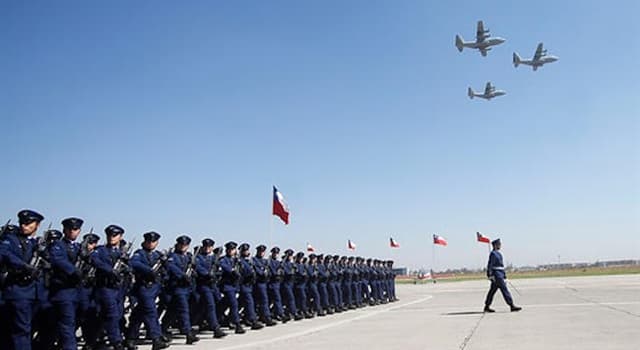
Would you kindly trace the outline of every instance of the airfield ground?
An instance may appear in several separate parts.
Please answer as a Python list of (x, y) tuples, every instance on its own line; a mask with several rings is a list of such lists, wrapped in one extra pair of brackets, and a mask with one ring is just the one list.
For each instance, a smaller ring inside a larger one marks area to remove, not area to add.
[(511, 290), (517, 304), (525, 309), (520, 313), (511, 313), (498, 292), (494, 302), (495, 314), (485, 314), (481, 312), (489, 281), (471, 281), (417, 285), (405, 284), (397, 286), (399, 302), (318, 318), (289, 323), (257, 331), (249, 331), (244, 335), (232, 335), (220, 340), (211, 339), (207, 332), (196, 346), (183, 346), (183, 339), (176, 339), (170, 349), (217, 349), (221, 350), (242, 349), (292, 349), (315, 350), (360, 349), (460, 349), (479, 350), (483, 349), (514, 350), (618, 349), (633, 350), (640, 349), (640, 274), (630, 275), (547, 278), (514, 280)]

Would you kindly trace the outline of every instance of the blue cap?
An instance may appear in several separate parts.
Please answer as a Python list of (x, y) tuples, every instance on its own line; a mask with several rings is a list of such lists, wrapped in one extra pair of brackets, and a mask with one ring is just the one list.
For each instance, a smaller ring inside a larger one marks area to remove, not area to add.
[(148, 242), (155, 242), (159, 240), (161, 236), (160, 234), (154, 231), (149, 231), (151, 232), (144, 233), (143, 236), (144, 240)]
[(274, 246), (270, 251), (272, 252), (270, 253), (278, 254), (280, 252), (280, 248), (276, 246)]
[(49, 242), (56, 241), (62, 238), (63, 235), (61, 231), (54, 229), (50, 229), (46, 231), (45, 231), (43, 235), (44, 239)]
[(83, 236), (83, 240), (90, 244), (93, 244), (98, 242), (100, 238), (99, 236), (93, 233), (88, 233)]
[(212, 239), (209, 238), (205, 238), (202, 242), (202, 246), (205, 247), (212, 247), (216, 244), (215, 243)]
[(64, 229), (80, 229), (82, 226), (84, 221), (82, 219), (74, 217), (69, 217), (71, 218), (64, 219), (61, 223)]
[(264, 245), (260, 245), (256, 247), (256, 251), (258, 252), (262, 252), (266, 251), (267, 247)]
[(34, 211), (29, 209), (24, 209), (26, 210), (21, 210), (17, 215), (19, 219), (19, 223), (22, 224), (27, 224), (31, 223), (35, 221), (40, 223), (43, 219), (44, 221), (44, 216)]
[(114, 224), (110, 225), (105, 228), (105, 233), (108, 237), (120, 235), (124, 234), (124, 232), (125, 232), (123, 228), (117, 225), (112, 225)]
[(191, 238), (185, 235), (182, 235), (176, 238), (176, 243), (182, 245), (189, 245), (191, 242)]
[(250, 245), (247, 243), (243, 243), (239, 246), (239, 250), (242, 251), (248, 251), (250, 249)]
[(490, 243), (493, 245), (501, 244), (501, 240), (499, 238), (494, 240)]
[(226, 250), (231, 250), (237, 248), (237, 243), (232, 241), (229, 241), (224, 245)]

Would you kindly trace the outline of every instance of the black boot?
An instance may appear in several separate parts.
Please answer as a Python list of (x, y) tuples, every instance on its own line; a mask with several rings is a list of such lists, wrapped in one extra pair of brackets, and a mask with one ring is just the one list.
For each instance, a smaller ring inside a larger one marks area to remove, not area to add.
[(291, 320), (291, 317), (288, 315), (284, 315), (282, 318), (282, 322), (283, 324), (286, 323)]
[(259, 330), (265, 327), (264, 326), (261, 322), (255, 321), (253, 323), (252, 321), (251, 328), (253, 330)]
[(157, 350), (164, 349), (169, 347), (169, 343), (162, 340), (160, 336), (159, 338), (154, 339), (152, 343), (152, 350)]
[(195, 331), (191, 330), (186, 336), (186, 344), (189, 345), (193, 344), (199, 341), (200, 340), (198, 336), (196, 335)]
[(244, 334), (246, 332), (240, 323), (239, 323), (235, 325), (235, 333), (238, 334)]
[(517, 312), (522, 310), (522, 308), (514, 305), (510, 305), (512, 306), (510, 308), (511, 312)]
[(226, 336), (227, 334), (220, 328), (222, 327), (216, 327), (213, 331), (213, 338), (222, 338)]
[(485, 306), (483, 311), (486, 313), (494, 313), (495, 311), (496, 310), (492, 309), (487, 305)]
[(294, 315), (294, 320), (297, 321), (302, 320), (304, 317), (299, 313), (298, 313)]
[(137, 350), (136, 341), (137, 340), (131, 339), (127, 339), (125, 342), (124, 346), (126, 350)]
[(125, 349), (122, 342), (118, 342), (120, 343), (113, 344), (113, 350), (123, 350)]

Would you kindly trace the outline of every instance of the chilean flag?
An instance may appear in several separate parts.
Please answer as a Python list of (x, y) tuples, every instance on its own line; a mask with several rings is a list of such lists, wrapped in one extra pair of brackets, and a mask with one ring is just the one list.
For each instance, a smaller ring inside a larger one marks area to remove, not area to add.
[(434, 234), (433, 237), (433, 243), (437, 245), (447, 246), (447, 241), (442, 237), (438, 235)]
[(309, 252), (315, 252), (315, 250), (313, 246), (309, 243), (307, 243), (307, 248), (305, 249)]
[(272, 214), (278, 216), (285, 224), (289, 224), (289, 210), (287, 205), (282, 195), (274, 185), (273, 187), (273, 207)]
[(477, 241), (479, 242), (486, 243), (490, 243), (490, 238), (483, 235), (479, 232), (476, 233), (477, 237)]
[(348, 249), (353, 250), (355, 250), (356, 249), (356, 245), (350, 240), (348, 240)]
[(393, 248), (399, 248), (400, 246), (400, 244), (392, 238), (390, 238), (390, 247)]

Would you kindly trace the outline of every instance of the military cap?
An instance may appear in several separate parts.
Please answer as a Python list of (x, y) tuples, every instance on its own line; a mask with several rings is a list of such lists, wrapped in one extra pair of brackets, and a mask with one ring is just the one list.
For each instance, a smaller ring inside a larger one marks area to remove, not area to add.
[(287, 251), (286, 249), (284, 253), (285, 255), (286, 256), (292, 256), (294, 253), (295, 252), (291, 249), (287, 249)]
[(304, 257), (304, 252), (298, 252), (295, 256), (296, 259), (300, 259)]
[(368, 263), (371, 263), (372, 262), (372, 258), (370, 258), (366, 259), (367, 264)]
[(182, 245), (189, 245), (191, 242), (191, 238), (185, 235), (182, 235), (176, 238), (176, 243)]
[(262, 252), (266, 251), (267, 247), (264, 245), (260, 245), (256, 247), (256, 251), (258, 252)]
[(63, 235), (61, 231), (54, 229), (50, 229), (46, 231), (45, 231), (43, 235), (45, 240), (49, 242), (56, 241), (62, 238)]
[(331, 258), (335, 261), (336, 261), (340, 259), (340, 256), (339, 255), (335, 255)]
[(356, 257), (350, 256), (348, 259), (348, 261), (353, 261), (355, 258)]
[(43, 219), (44, 221), (44, 216), (32, 210), (26, 209), (25, 210), (21, 210), (17, 215), (19, 219), (19, 223), (22, 224), (27, 224), (31, 223), (35, 221), (40, 223)]
[(82, 226), (84, 221), (82, 219), (74, 217), (70, 217), (70, 218), (63, 219), (61, 223), (64, 229), (80, 229)]
[(205, 238), (202, 242), (202, 246), (205, 247), (212, 247), (216, 244), (215, 243), (212, 239), (209, 238)]
[(97, 243), (99, 240), (101, 238), (97, 235), (93, 233), (88, 233), (83, 236), (83, 240), (90, 244)]
[(18, 234), (20, 233), (20, 229), (19, 227), (15, 225), (9, 224), (10, 225), (2, 226), (2, 228), (0, 230), (3, 234)]
[(324, 258), (324, 261), (329, 261), (333, 258), (332, 255), (327, 254)]
[(317, 258), (316, 254), (312, 253), (308, 255), (309, 259), (313, 259)]
[(143, 236), (144, 240), (148, 242), (155, 242), (159, 240), (161, 236), (160, 235), (160, 234), (154, 231), (149, 231), (151, 232), (144, 233)]
[(324, 254), (318, 254), (317, 257), (318, 260), (322, 260), (324, 258)]
[(379, 264), (380, 261), (378, 259), (374, 259), (374, 264)]
[(280, 250), (280, 248), (276, 246), (274, 246), (270, 251), (272, 252), (270, 253), (279, 254)]
[(222, 247), (217, 247), (213, 249), (213, 253), (217, 255), (220, 254), (221, 254), (222, 250)]
[(224, 245), (226, 250), (231, 250), (237, 248), (237, 243), (232, 241), (229, 241)]
[(499, 238), (494, 240), (490, 243), (495, 246), (495, 245), (500, 244), (501, 244), (501, 240)]
[(108, 226), (105, 229), (105, 234), (108, 236), (115, 236), (124, 234), (124, 229), (119, 226), (113, 224)]
[(242, 251), (248, 251), (250, 249), (250, 245), (247, 243), (243, 243), (239, 246), (239, 250)]

